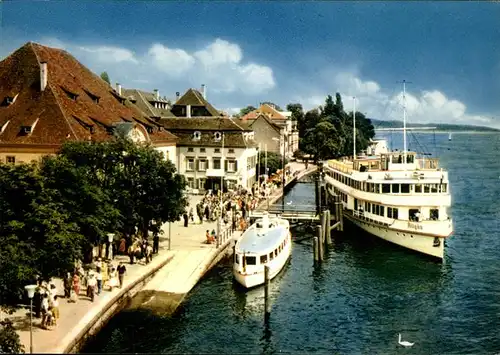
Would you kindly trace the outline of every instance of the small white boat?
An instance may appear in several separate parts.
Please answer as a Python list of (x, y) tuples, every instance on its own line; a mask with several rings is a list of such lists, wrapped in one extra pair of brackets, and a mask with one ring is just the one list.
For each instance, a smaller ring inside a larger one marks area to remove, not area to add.
[(452, 139), (452, 133), (449, 133), (449, 135), (448, 140), (451, 141)]
[(286, 219), (282, 219), (277, 217), (269, 217), (266, 213), (263, 218), (259, 219), (245, 231), (236, 244), (233, 265), (233, 274), (236, 281), (248, 289), (265, 283), (264, 266), (270, 266), (270, 279), (273, 279), (282, 269), (285, 265), (291, 254), (291, 236), (289, 223)]

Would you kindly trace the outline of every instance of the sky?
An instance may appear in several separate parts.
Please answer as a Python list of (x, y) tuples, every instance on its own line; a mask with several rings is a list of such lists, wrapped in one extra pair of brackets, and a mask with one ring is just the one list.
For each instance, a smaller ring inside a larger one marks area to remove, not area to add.
[[(4, 58), (28, 41), (64, 49), (97, 74), (107, 70), (113, 85), (118, 82), (124, 87), (152, 91), (158, 88), (161, 95), (175, 100), (175, 93), (206, 84), (208, 100), (219, 109), (234, 113), (248, 105), (258, 106), (260, 102), (271, 101), (284, 108), (289, 103), (301, 103), (307, 111), (323, 104), (327, 95), (341, 92), (345, 109), (351, 110), (356, 96), (356, 109), (371, 118), (402, 120), (404, 101), (409, 123), (448, 123), (482, 125), (500, 127), (500, 2), (445, 2), (235, 1), (55, 1), (0, 1), (0, 59)], [(403, 79), (407, 82), (405, 100), (402, 99)]]

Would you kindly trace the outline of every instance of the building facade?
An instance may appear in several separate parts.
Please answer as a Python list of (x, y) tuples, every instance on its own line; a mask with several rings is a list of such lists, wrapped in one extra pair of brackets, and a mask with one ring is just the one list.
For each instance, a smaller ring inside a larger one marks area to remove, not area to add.
[(159, 121), (166, 129), (176, 135), (179, 139), (177, 146), (177, 164), (179, 172), (185, 176), (190, 188), (203, 192), (207, 190), (219, 190), (222, 185), (225, 189), (236, 189), (239, 185), (249, 190), (256, 180), (257, 150), (257, 145), (254, 139), (254, 132), (242, 122), (224, 117), (192, 117), (190, 118), (177, 118), (163, 119)]

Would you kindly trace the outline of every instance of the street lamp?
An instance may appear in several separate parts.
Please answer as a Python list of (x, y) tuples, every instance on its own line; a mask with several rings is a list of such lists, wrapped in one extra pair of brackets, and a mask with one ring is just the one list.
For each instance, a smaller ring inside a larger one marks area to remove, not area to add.
[(37, 285), (29, 285), (25, 286), (25, 290), (27, 291), (28, 297), (30, 300), (30, 353), (33, 353), (33, 344), (32, 329), (32, 325), (33, 305), (33, 299)]
[(108, 259), (111, 260), (113, 259), (113, 250), (112, 243), (114, 239), (115, 234), (113, 233), (108, 233), (107, 235), (109, 244), (108, 253)]

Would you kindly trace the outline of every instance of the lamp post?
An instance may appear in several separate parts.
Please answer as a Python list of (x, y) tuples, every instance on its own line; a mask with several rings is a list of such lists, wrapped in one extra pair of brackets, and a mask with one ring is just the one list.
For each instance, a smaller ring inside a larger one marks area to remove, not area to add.
[(113, 245), (112, 245), (114, 238), (115, 234), (113, 233), (109, 233), (107, 234), (109, 246), (108, 253), (108, 259), (111, 260), (113, 259)]
[(284, 206), (285, 186), (285, 156), (284, 158), (285, 150), (285, 141), (284, 136), (280, 136), (280, 138), (279, 139), (275, 137), (271, 138), (275, 141), (279, 141), (280, 145), (280, 150), (282, 161), (282, 177), (281, 181), (282, 185), (282, 211), (284, 210)]
[(33, 353), (33, 346), (32, 327), (32, 323), (33, 303), (33, 299), (37, 285), (29, 285), (25, 286), (25, 289), (30, 300), (30, 353)]

